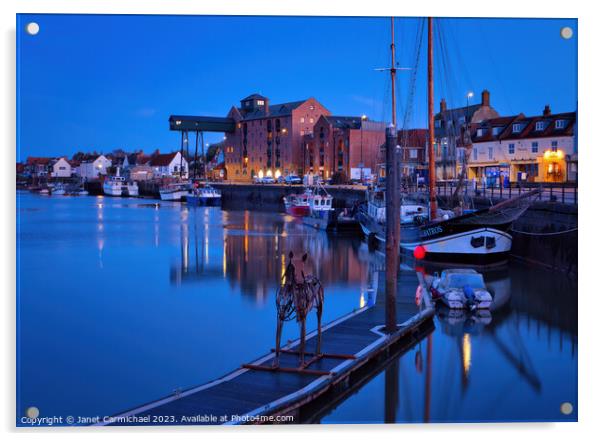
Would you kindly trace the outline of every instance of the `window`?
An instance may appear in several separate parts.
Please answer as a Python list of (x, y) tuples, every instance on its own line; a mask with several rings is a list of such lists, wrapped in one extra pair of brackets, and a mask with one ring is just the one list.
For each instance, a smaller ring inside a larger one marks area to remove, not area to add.
[(315, 106), (314, 105), (310, 105), (309, 108), (310, 110), (314, 110), (315, 108)]
[(488, 158), (489, 160), (493, 160), (493, 147), (489, 147), (488, 150)]
[(435, 127), (440, 128), (441, 126), (441, 120), (435, 120)]
[(536, 131), (540, 131), (544, 130), (545, 126), (545, 122), (543, 121), (540, 121), (536, 122), (536, 128), (535, 126)]
[(557, 129), (561, 129), (565, 128), (565, 125), (566, 121), (564, 120), (556, 120), (555, 123), (555, 128)]
[(463, 116), (462, 116), (458, 118), (458, 124), (464, 124), (466, 120), (467, 119)]
[(300, 123), (305, 123), (305, 118), (303, 117), (300, 118)]
[(483, 136), (483, 130), (484, 129), (480, 128), (478, 129), (477, 130), (477, 136), (479, 137)]
[(558, 146), (558, 142), (556, 141), (552, 141), (551, 144), (552, 149), (551, 147), (551, 149), (553, 152), (557, 152)]
[(418, 150), (416, 149), (410, 149), (410, 155), (409, 155), (411, 159), (417, 159), (418, 155)]
[(314, 123), (314, 118), (310, 118), (309, 121), (310, 123)]
[(503, 127), (495, 127), (492, 129), (492, 133), (495, 137), (496, 136), (501, 132), (502, 128)]
[(532, 154), (533, 153), (538, 153), (538, 142), (532, 142), (531, 147)]
[(265, 101), (263, 100), (257, 100), (257, 104), (258, 106), (262, 106), (265, 105)]
[(478, 160), (478, 151), (476, 147), (473, 150), (473, 160), (476, 161)]
[(522, 125), (520, 124), (513, 124), (512, 131), (514, 133), (519, 133), (522, 129)]
[(514, 154), (515, 152), (515, 145), (514, 143), (510, 143), (508, 146), (508, 153), (510, 154)]

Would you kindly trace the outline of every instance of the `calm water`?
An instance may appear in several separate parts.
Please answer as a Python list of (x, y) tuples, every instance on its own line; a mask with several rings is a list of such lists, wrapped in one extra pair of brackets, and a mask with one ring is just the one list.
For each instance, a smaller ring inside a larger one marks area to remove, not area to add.
[[(47, 197), (18, 192), (18, 415), (31, 405), (40, 408), (40, 416), (69, 415), (110, 415), (220, 376), (267, 352), (273, 345), (275, 326), (274, 293), (289, 251), (309, 253), (312, 265), (326, 287), (325, 321), (329, 321), (366, 304), (366, 289), (373, 283), (375, 268), (379, 267), (383, 256), (372, 252), (359, 240), (336, 238), (308, 229), (284, 214), (243, 211), (222, 211), (218, 208), (189, 208), (182, 204), (133, 199)], [(437, 317), (434, 333), (347, 399), (319, 418), (323, 422), (527, 420), (575, 419), (559, 414), (560, 403), (570, 400), (576, 408), (577, 356), (577, 285), (561, 275), (514, 264), (486, 275), (500, 304), (489, 323), (471, 324), (461, 318)], [(297, 338), (298, 330), (293, 324), (285, 327), (285, 339)], [(309, 329), (316, 326), (312, 316)]]

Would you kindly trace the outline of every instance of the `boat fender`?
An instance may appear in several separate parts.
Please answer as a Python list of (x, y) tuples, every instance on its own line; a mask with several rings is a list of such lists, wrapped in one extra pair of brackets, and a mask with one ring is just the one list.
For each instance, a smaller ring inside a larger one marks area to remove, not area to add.
[(467, 305), (472, 311), (476, 306), (475, 299), (475, 295), (474, 291), (470, 286), (466, 285), (464, 286), (463, 287), (463, 292), (465, 297), (467, 301)]

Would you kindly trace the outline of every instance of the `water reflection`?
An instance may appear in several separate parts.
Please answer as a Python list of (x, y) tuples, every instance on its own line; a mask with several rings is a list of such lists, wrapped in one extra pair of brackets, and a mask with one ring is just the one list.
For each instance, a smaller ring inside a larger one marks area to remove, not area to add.
[[(364, 243), (357, 239), (341, 239), (307, 228), (290, 216), (245, 211), (237, 212), (221, 212), (215, 208), (205, 207), (197, 208), (182, 208), (180, 227), (180, 261), (172, 265), (170, 272), (170, 282), (176, 286), (186, 282), (199, 283), (215, 278), (225, 278), (233, 288), (239, 289), (243, 295), (256, 299), (260, 303), (273, 293), (284, 272), (286, 257), (290, 251), (299, 254), (307, 252), (309, 256), (308, 265), (326, 287), (339, 284), (359, 287), (358, 307), (375, 302), (378, 277), (368, 265), (371, 255)], [(210, 228), (212, 222), (216, 223), (220, 228)]]
[[(576, 405), (577, 349), (577, 319), (576, 282), (559, 274), (514, 263), (481, 270), (494, 299), (491, 311), (466, 312), (437, 306), (435, 321), (435, 331), (409, 352), (401, 356), (382, 373), (377, 375), (355, 395), (321, 418), (322, 422), (380, 422), (511, 421), (543, 421), (576, 420), (576, 411), (568, 416), (560, 414), (560, 404), (566, 400)], [(365, 412), (366, 406), (380, 399), (385, 404), (383, 413)], [(426, 266), (418, 269), (430, 276), (443, 268)]]

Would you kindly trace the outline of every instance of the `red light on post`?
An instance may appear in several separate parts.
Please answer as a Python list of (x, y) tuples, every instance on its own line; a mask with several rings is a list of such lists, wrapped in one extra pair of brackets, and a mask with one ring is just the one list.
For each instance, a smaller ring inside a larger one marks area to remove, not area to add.
[(420, 260), (424, 259), (426, 254), (426, 250), (424, 246), (420, 245), (419, 245), (417, 246), (416, 246), (413, 252), (414, 257), (418, 260)]

